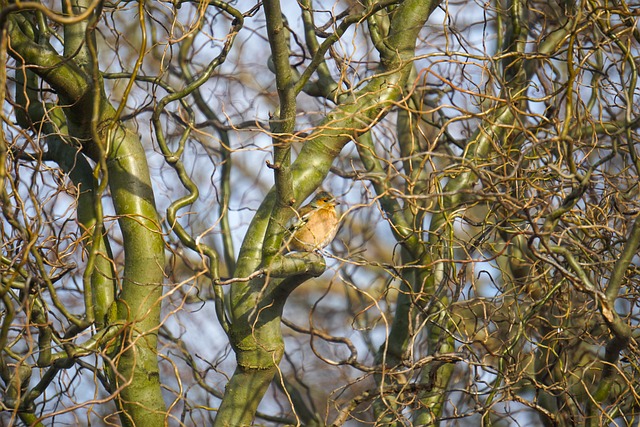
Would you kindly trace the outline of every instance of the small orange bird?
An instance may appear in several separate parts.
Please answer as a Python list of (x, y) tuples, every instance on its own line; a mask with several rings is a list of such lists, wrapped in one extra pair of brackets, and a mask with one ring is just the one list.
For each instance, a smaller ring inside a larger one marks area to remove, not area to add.
[(338, 230), (339, 220), (335, 207), (339, 204), (331, 194), (322, 190), (314, 197), (310, 203), (300, 208), (298, 212), (298, 220), (289, 229), (289, 237), (286, 247), (292, 251), (305, 251), (309, 252), (321, 249), (329, 245), (334, 238)]

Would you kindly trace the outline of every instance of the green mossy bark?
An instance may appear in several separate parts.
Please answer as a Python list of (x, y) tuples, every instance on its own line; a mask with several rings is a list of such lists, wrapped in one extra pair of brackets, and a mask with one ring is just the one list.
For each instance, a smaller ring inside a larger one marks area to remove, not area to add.
[[(90, 68), (86, 63), (80, 64), (61, 56), (48, 45), (36, 43), (30, 35), (30, 24), (18, 14), (9, 16), (8, 27), (12, 52), (28, 65), (55, 90), (66, 116), (70, 135), (82, 143), (83, 152), (92, 157), (95, 162), (105, 161), (109, 186), (122, 232), (125, 257), (122, 289), (117, 301), (117, 319), (129, 325), (121, 342), (122, 349), (114, 361), (117, 372), (114, 376), (114, 389), (122, 387), (118, 397), (122, 425), (139, 426), (165, 425), (166, 409), (161, 393), (157, 353), (157, 330), (159, 326), (164, 262), (164, 243), (153, 194), (145, 152), (137, 135), (124, 127), (115, 116), (115, 110), (107, 101), (100, 81), (95, 82), (85, 71)], [(77, 37), (84, 37), (85, 33), (75, 31)], [(94, 112), (96, 106), (100, 111)]]
[[(417, 37), (436, 3), (418, 0), (404, 2), (395, 10), (387, 43), (396, 54), (381, 61), (381, 73), (375, 77), (360, 91), (354, 94), (353, 100), (336, 107), (318, 127), (305, 144), (291, 168), (296, 206), (321, 185), (335, 159), (347, 143), (355, 139), (383, 116), (399, 97), (409, 75)], [(231, 288), (231, 311), (232, 317), (231, 338), (237, 357), (238, 366), (228, 386), (215, 422), (215, 426), (251, 426), (258, 405), (275, 374), (284, 350), (281, 331), (280, 316), (288, 292), (277, 292), (288, 280), (271, 279), (267, 277), (253, 280), (247, 283), (238, 283)], [(246, 277), (263, 266), (263, 244), (276, 200), (275, 189), (266, 198), (251, 222), (240, 252), (234, 277)], [(297, 285), (311, 276), (295, 276), (291, 278)], [(250, 390), (238, 391), (249, 384)], [(266, 253), (273, 253), (275, 247)]]

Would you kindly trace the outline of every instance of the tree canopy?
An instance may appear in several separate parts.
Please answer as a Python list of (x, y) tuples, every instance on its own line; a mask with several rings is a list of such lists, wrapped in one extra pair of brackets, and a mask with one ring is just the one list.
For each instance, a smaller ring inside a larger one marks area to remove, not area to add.
[[(640, 415), (640, 351), (638, 347), (640, 311), (640, 118), (638, 6), (624, 1), (576, 1), (494, 0), (487, 2), (412, 0), (115, 1), (83, 0), (1, 2), (0, 7), (2, 125), (0, 129), (0, 380), (2, 425), (273, 425), (335, 426), (480, 425), (633, 425)], [(321, 190), (338, 200), (339, 232), (329, 247), (311, 251), (288, 251), (288, 229), (302, 217), (299, 209)]]

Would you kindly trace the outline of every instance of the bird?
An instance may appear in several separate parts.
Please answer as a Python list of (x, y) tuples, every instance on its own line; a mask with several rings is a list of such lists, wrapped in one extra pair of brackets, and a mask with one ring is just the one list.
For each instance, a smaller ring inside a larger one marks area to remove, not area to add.
[(334, 196), (325, 191), (320, 191), (316, 195), (308, 204), (300, 208), (297, 213), (297, 220), (288, 230), (289, 237), (286, 244), (287, 249), (291, 251), (310, 252), (322, 249), (331, 243), (335, 237), (339, 224), (339, 218), (335, 207), (339, 205)]

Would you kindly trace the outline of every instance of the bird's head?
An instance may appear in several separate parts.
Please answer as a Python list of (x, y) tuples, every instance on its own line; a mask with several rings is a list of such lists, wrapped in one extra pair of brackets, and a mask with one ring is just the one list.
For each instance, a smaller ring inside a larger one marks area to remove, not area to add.
[(325, 191), (320, 191), (322, 192), (317, 193), (313, 200), (311, 201), (310, 205), (314, 207), (319, 208), (330, 206), (331, 207), (339, 205), (339, 203), (334, 196), (329, 193)]

